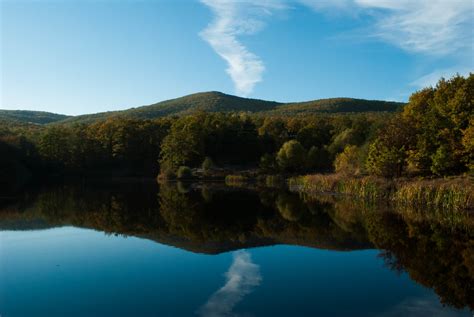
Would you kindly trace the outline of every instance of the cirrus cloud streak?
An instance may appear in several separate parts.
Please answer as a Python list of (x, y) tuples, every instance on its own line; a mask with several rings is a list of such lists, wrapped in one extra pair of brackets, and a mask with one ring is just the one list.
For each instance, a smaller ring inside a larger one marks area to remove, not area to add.
[(200, 34), (203, 39), (207, 41), (217, 54), (223, 58), (227, 64), (227, 72), (234, 83), (237, 94), (246, 96), (252, 92), (255, 85), (262, 80), (262, 75), (265, 69), (263, 61), (255, 54), (250, 51), (239, 41), (239, 37), (243, 35), (251, 35), (256, 33), (264, 27), (265, 23), (264, 21), (265, 17), (271, 15), (273, 11), (284, 8), (283, 2), (276, 0), (261, 0), (257, 1), (243, 0), (201, 0), (201, 2), (210, 8), (214, 14), (214, 20)]
[[(265, 66), (262, 59), (242, 44), (241, 37), (258, 33), (265, 25), (265, 20), (276, 11), (299, 6), (310, 8), (315, 12), (336, 13), (336, 17), (343, 15), (349, 18), (362, 18), (367, 20), (364, 37), (389, 43), (411, 54), (420, 54), (434, 58), (450, 59), (454, 66), (443, 69), (459, 69), (458, 72), (474, 67), (473, 55), (474, 51), (474, 3), (470, 0), (278, 0), (199, 0), (210, 8), (214, 15), (213, 20), (200, 34), (203, 39), (207, 41), (217, 54), (227, 62), (227, 72), (233, 81), (236, 93), (245, 96), (251, 93), (257, 83), (261, 82)], [(431, 70), (432, 74), (442, 70)]]

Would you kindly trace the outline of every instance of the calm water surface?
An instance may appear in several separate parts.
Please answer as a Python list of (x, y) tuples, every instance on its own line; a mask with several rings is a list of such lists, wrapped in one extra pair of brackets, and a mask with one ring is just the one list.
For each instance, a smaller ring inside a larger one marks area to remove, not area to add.
[(470, 218), (451, 220), (408, 218), (395, 212), (328, 197), (310, 198), (275, 189), (239, 189), (216, 185), (194, 185), (172, 184), (164, 186), (142, 183), (95, 186), (66, 186), (27, 193), (0, 206), (0, 312), (2, 317), (11, 316), (472, 316), (474, 251)]

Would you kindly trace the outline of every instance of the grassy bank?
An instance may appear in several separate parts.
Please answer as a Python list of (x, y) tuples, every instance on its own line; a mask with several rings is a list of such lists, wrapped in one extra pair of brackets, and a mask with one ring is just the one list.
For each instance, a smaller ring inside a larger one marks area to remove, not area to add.
[(290, 189), (294, 191), (298, 191), (310, 194), (325, 193), (336, 193), (350, 195), (360, 199), (372, 201), (385, 199), (400, 206), (415, 208), (421, 207), (426, 208), (446, 209), (455, 210), (474, 210), (474, 183), (473, 178), (463, 177), (436, 179), (388, 179), (369, 176), (361, 177), (347, 177), (336, 174), (323, 175), (317, 174), (291, 178), (289, 182)]

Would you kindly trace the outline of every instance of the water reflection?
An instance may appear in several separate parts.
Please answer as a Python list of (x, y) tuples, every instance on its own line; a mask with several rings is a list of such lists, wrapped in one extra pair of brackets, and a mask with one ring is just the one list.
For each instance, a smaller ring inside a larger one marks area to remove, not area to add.
[(214, 317), (239, 316), (231, 312), (235, 305), (242, 300), (244, 296), (250, 293), (253, 289), (259, 285), (262, 279), (258, 265), (257, 265), (252, 262), (251, 255), (247, 252), (242, 250), (234, 252), (233, 257), (233, 261), (229, 269), (226, 273), (226, 281), (225, 285), (215, 292), (203, 306), (198, 311), (199, 315), (206, 317)]
[[(346, 251), (377, 248), (387, 267), (398, 272), (407, 272), (412, 280), (435, 291), (441, 303), (458, 308), (474, 308), (474, 221), (471, 215), (448, 215), (437, 212), (425, 214), (411, 210), (391, 210), (386, 206), (369, 206), (359, 202), (330, 196), (314, 197), (301, 196), (282, 190), (229, 188), (221, 185), (177, 184), (162, 185), (159, 189), (156, 184), (137, 183), (133, 184), (66, 186), (27, 194), (13, 202), (0, 206), (0, 230), (22, 230), (48, 228), (59, 226), (71, 226), (95, 229), (106, 233), (140, 237), (194, 252), (213, 254), (253, 247), (279, 244), (304, 246), (321, 249)], [(259, 284), (261, 279), (258, 266), (252, 262), (249, 254), (243, 251), (235, 254), (233, 263), (226, 276), (226, 284), (212, 295), (198, 311), (202, 316), (225, 316), (231, 314), (232, 309), (241, 298)], [(406, 307), (416, 307), (413, 303)]]
[(433, 297), (414, 298), (410, 298), (389, 309), (389, 310), (379, 315), (379, 317), (399, 317), (397, 316), (410, 317), (427, 316), (434, 317), (454, 317), (459, 316), (458, 312), (450, 310), (445, 310), (443, 306), (439, 304), (437, 297), (431, 296)]

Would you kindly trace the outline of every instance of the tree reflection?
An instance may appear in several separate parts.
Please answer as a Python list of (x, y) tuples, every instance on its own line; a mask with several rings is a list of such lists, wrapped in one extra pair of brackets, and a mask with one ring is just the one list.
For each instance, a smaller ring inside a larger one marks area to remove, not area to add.
[(387, 266), (398, 271), (406, 271), (412, 279), (425, 286), (434, 289), (441, 299), (442, 303), (448, 304), (458, 308), (469, 306), (472, 310), (474, 306), (474, 263), (473, 259), (474, 249), (473, 230), (453, 230), (433, 221), (428, 222), (416, 221), (402, 215), (394, 213), (373, 213), (367, 220), (369, 238), (377, 248), (385, 250), (381, 255), (385, 259)]
[(0, 207), (0, 229), (20, 230), (69, 225), (91, 228), (112, 234), (132, 235), (183, 248), (194, 252), (217, 253), (263, 245), (290, 244), (337, 250), (352, 250), (377, 247), (388, 268), (401, 272), (407, 272), (412, 279), (436, 292), (443, 303), (460, 308), (468, 306), (473, 310), (474, 268), (474, 220), (470, 214), (447, 215), (435, 212), (429, 213), (411, 210), (391, 210), (387, 205), (375, 206), (351, 200), (330, 196), (311, 197), (299, 195), (282, 190), (270, 189), (252, 190), (226, 187), (222, 185), (164, 184), (158, 188), (156, 184), (137, 183), (132, 184), (65, 186), (52, 189), (44, 189), (34, 194), (29, 193), (15, 202)]

